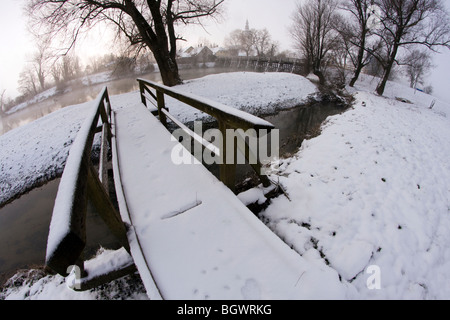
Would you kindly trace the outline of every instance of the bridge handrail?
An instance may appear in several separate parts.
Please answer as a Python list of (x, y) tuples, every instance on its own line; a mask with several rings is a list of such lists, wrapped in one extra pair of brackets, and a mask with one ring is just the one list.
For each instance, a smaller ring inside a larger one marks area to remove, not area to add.
[[(152, 99), (156, 101), (160, 121), (167, 127), (167, 117), (179, 125), (171, 114), (166, 106), (164, 95), (172, 97), (213, 117), (217, 120), (224, 139), (226, 138), (226, 130), (230, 128), (247, 130), (252, 129), (257, 130), (267, 130), (267, 132), (275, 128), (270, 122), (235, 108), (230, 107), (212, 100), (189, 93), (151, 81), (140, 78), (136, 80), (139, 82), (142, 103), (147, 107), (147, 100), (152, 102)], [(232, 190), (234, 191), (235, 185), (236, 166), (232, 164), (227, 164), (224, 160), (220, 167), (220, 180)], [(267, 176), (261, 174), (262, 166), (258, 159), (256, 164), (250, 163), (253, 168), (258, 175), (263, 185), (267, 187), (271, 184)], [(226, 142), (222, 141), (224, 150), (220, 150), (220, 157), (226, 160)], [(191, 130), (186, 130), (181, 126), (179, 126), (197, 141), (201, 140), (201, 137), (193, 136)], [(248, 144), (244, 139), (245, 148), (244, 153), (246, 157), (251, 151)], [(200, 141), (206, 148), (211, 147)], [(150, 89), (156, 90), (156, 96)], [(235, 145), (234, 155), (237, 152)]]
[[(84, 263), (80, 258), (86, 244), (86, 212), (89, 197), (100, 215), (111, 230), (118, 238), (121, 244), (129, 251), (125, 227), (109, 198), (105, 178), (107, 151), (107, 143), (111, 144), (112, 137), (110, 119), (111, 108), (107, 89), (105, 86), (95, 101), (95, 106), (88, 115), (78, 133), (69, 153), (59, 187), (52, 215), (47, 244), (46, 257), (46, 265), (61, 275), (66, 276), (70, 271), (70, 267), (76, 265), (83, 271)], [(96, 172), (91, 160), (91, 152), (95, 135), (102, 131), (102, 147), (100, 159), (100, 173)]]
[[(229, 127), (237, 129), (240, 128), (245, 130), (250, 129), (266, 129), (270, 130), (274, 128), (272, 124), (262, 119), (235, 108), (230, 107), (212, 100), (169, 87), (144, 79), (137, 79), (141, 86), (141, 93), (147, 91), (145, 86), (151, 87), (157, 91), (157, 93), (162, 93), (178, 100), (212, 116), (220, 122), (221, 121), (225, 122)], [(155, 99), (155, 95), (151, 96)]]

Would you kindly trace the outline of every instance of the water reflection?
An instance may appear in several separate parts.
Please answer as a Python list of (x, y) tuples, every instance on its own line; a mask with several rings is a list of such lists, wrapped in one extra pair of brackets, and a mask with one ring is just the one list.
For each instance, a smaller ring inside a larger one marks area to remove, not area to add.
[[(56, 180), (43, 187), (36, 189), (0, 210), (0, 281), (2, 273), (6, 273), (35, 264), (41, 265), (44, 263), (47, 238), (54, 202), (60, 180)], [(301, 106), (288, 110), (281, 111), (273, 115), (263, 117), (280, 129), (280, 155), (284, 156), (296, 152), (304, 139), (317, 134), (321, 124), (328, 116), (340, 113), (345, 109), (334, 103), (318, 103), (310, 106)], [(48, 99), (5, 117), (1, 117), (0, 134), (32, 121), (66, 106), (76, 104), (95, 99), (98, 93), (105, 84), (95, 84), (88, 87), (73, 88), (70, 93)], [(90, 208), (88, 214), (87, 228), (89, 247), (94, 249), (100, 243), (105, 246), (113, 249), (119, 246), (99, 216)], [(139, 89), (136, 79), (132, 77), (124, 79), (116, 80), (107, 83), (110, 94), (115, 95), (135, 91)], [(183, 79), (191, 79), (201, 77), (206, 75), (234, 71), (215, 68), (207, 69), (185, 70), (181, 72)], [(248, 165), (238, 168), (238, 181), (253, 171)], [(152, 73), (140, 77), (155, 81), (160, 81), (160, 74)], [(208, 168), (218, 176), (218, 167), (212, 166)]]
[(263, 118), (273, 124), (279, 130), (280, 136), (280, 156), (285, 157), (297, 152), (304, 140), (320, 134), (320, 128), (323, 122), (330, 116), (338, 114), (344, 111), (346, 107), (336, 103), (328, 102), (322, 102), (309, 105), (301, 106), (287, 110), (280, 111), (276, 115), (272, 115), (264, 117)]
[[(20, 126), (24, 125), (44, 116), (67, 106), (74, 105), (89, 101), (94, 100), (105, 85), (108, 86), (109, 95), (117, 95), (139, 90), (139, 86), (136, 80), (138, 76), (133, 76), (101, 83), (93, 84), (86, 86), (79, 84), (67, 89), (66, 93), (52, 97), (40, 102), (31, 105), (14, 113), (0, 116), (0, 135)], [(203, 68), (199, 69), (188, 69), (179, 71), (182, 79), (187, 80), (201, 77), (212, 74), (237, 71), (233, 70), (220, 68)], [(139, 78), (144, 78), (152, 81), (161, 82), (161, 77), (159, 73), (151, 73), (139, 76)]]
[[(58, 189), (60, 179), (57, 179), (44, 186), (36, 189), (32, 191), (0, 209), (0, 280), (6, 280), (7, 275), (11, 275), (15, 270), (45, 264), (45, 255), (50, 222), (53, 210), (54, 202)], [(84, 254), (88, 257), (96, 252), (100, 246), (111, 249), (117, 249), (121, 246), (111, 233), (101, 218), (96, 212), (90, 204), (87, 213), (87, 246)]]
[[(279, 133), (279, 156), (282, 158), (287, 158), (298, 152), (304, 140), (309, 139), (320, 134), (320, 128), (324, 121), (330, 116), (342, 113), (348, 107), (336, 102), (319, 102), (311, 104), (301, 105), (289, 109), (282, 110), (270, 115), (260, 115), (260, 117), (273, 124)], [(240, 192), (244, 191), (255, 183), (259, 184), (259, 180), (254, 180), (255, 176), (255, 172), (250, 165), (247, 163), (236, 166), (236, 181), (238, 185), (237, 191)], [(220, 180), (220, 170), (219, 165), (215, 164), (210, 165), (203, 162), (204, 166)], [(213, 122), (203, 126), (204, 131), (213, 128), (218, 128), (218, 122)], [(267, 150), (271, 150), (271, 140), (270, 135), (267, 139)], [(169, 125), (172, 131), (178, 128), (174, 125)], [(193, 122), (186, 125), (194, 130)], [(241, 184), (249, 178), (251, 178), (252, 182)], [(194, 151), (194, 144), (190, 150)]]

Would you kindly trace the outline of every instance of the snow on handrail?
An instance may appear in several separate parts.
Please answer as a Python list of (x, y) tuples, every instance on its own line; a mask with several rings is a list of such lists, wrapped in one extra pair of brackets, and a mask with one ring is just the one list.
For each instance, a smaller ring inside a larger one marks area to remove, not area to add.
[(109, 119), (110, 105), (107, 88), (104, 87), (94, 102), (95, 106), (86, 118), (70, 150), (60, 183), (52, 215), (47, 243), (46, 260), (46, 265), (61, 275), (66, 276), (70, 271), (68, 267), (81, 264), (80, 268), (83, 269), (83, 264), (80, 258), (86, 244), (86, 214), (88, 195), (113, 233), (117, 235), (127, 249), (125, 227), (115, 216), (114, 209), (94, 168), (91, 161), (91, 151), (99, 120), (103, 122), (103, 140), (111, 138), (111, 131)]
[[(227, 106), (218, 102), (173, 88), (169, 87), (144, 79), (136, 79), (140, 83), (149, 86), (162, 93), (172, 97), (195, 108), (212, 116), (218, 120), (226, 123), (230, 127), (235, 129), (240, 128), (245, 130), (250, 129), (273, 129), (274, 127), (271, 123), (256, 116), (232, 107)], [(143, 93), (142, 86), (141, 88), (141, 93)]]
[[(163, 125), (167, 127), (167, 117), (171, 120), (194, 139), (212, 152), (211, 144), (199, 137), (189, 129), (174, 118), (168, 111), (165, 104), (164, 95), (167, 95), (201, 111), (206, 113), (215, 118), (219, 124), (219, 128), (223, 135), (222, 150), (215, 148), (214, 153), (223, 159), (220, 165), (220, 180), (232, 190), (234, 191), (235, 185), (236, 168), (235, 164), (230, 164), (226, 163), (226, 135), (227, 129), (240, 129), (247, 130), (252, 129), (257, 130), (265, 130), (266, 133), (275, 128), (271, 123), (258, 117), (238, 109), (227, 106), (218, 102), (173, 88), (169, 87), (144, 79), (137, 79), (140, 87), (141, 99), (142, 103), (147, 107), (147, 100), (154, 104), (155, 101), (160, 120)], [(262, 166), (258, 158), (257, 163), (249, 162), (259, 177), (264, 186), (268, 187), (271, 183), (267, 176), (261, 174), (261, 170)], [(244, 138), (246, 149), (250, 150), (248, 145)], [(156, 90), (156, 96), (150, 89)], [(244, 156), (248, 157), (245, 151)], [(151, 98), (146, 94), (150, 94)]]

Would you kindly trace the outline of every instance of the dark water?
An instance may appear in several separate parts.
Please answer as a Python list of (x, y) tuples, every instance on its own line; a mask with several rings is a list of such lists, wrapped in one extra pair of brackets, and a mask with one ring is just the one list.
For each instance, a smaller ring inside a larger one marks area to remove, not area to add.
[[(59, 183), (58, 179), (21, 197), (0, 210), (0, 273), (9, 273), (20, 268), (26, 268), (31, 266), (44, 264), (47, 236), (54, 203)], [(301, 106), (278, 112), (277, 114), (263, 117), (280, 130), (280, 156), (287, 156), (297, 152), (303, 141), (318, 134), (320, 126), (327, 117), (342, 112), (344, 108), (334, 103), (325, 102), (306, 106)], [(119, 247), (118, 243), (100, 218), (90, 206), (87, 217), (87, 233), (88, 244), (87, 253), (94, 253), (99, 246), (114, 249)], [(242, 181), (254, 173), (249, 165), (239, 165), (237, 169), (237, 181)], [(219, 175), (219, 166), (211, 166), (207, 168), (217, 176)]]
[[(28, 268), (35, 266), (40, 266), (45, 264), (45, 255), (51, 217), (60, 179), (56, 179), (43, 186), (32, 191), (0, 209), (0, 284), (17, 269)], [(94, 254), (100, 246), (111, 249), (116, 249), (121, 248), (119, 244), (111, 234), (101, 218), (96, 212), (90, 204), (87, 213), (87, 245), (84, 254), (87, 256)]]
[(273, 124), (279, 130), (280, 138), (280, 156), (285, 157), (290, 155), (296, 153), (305, 139), (309, 139), (320, 134), (320, 127), (327, 117), (341, 113), (346, 109), (346, 107), (334, 102), (320, 102), (309, 105), (300, 106), (287, 110), (280, 111), (276, 115), (272, 115), (264, 117), (263, 118)]
[[(44, 264), (48, 231), (59, 182), (58, 179), (21, 197), (0, 210), (0, 284), (17, 269), (30, 267)], [(327, 117), (343, 112), (345, 108), (335, 103), (323, 102), (305, 106), (300, 106), (287, 110), (280, 111), (273, 115), (260, 116), (269, 121), (279, 130), (280, 138), (280, 157), (296, 153), (304, 140), (319, 134), (320, 126)], [(100, 84), (87, 88), (81, 88), (77, 94), (74, 90), (68, 97), (64, 96), (57, 99), (60, 103), (48, 109), (44, 106), (53, 102), (48, 101), (13, 115), (21, 120), (5, 126), (6, 121), (3, 121), (4, 130), (29, 122), (48, 113), (66, 106), (94, 99), (104, 84)], [(87, 255), (94, 253), (100, 245), (107, 248), (115, 249), (121, 247), (101, 219), (90, 205), (87, 217)], [(134, 78), (113, 81), (107, 84), (111, 94), (118, 94), (138, 90), (138, 85)], [(225, 71), (215, 68), (195, 70), (183, 70), (183, 79), (189, 79)], [(249, 165), (238, 166), (237, 181), (241, 181), (254, 173)], [(155, 74), (141, 76), (150, 80), (159, 81), (159, 76)], [(212, 172), (218, 176), (218, 167), (208, 167)]]

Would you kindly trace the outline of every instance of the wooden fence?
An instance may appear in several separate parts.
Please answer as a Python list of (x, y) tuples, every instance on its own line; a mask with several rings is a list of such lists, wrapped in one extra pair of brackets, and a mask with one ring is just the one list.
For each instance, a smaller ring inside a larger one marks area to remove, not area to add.
[[(106, 274), (100, 274), (95, 277), (89, 276), (85, 270), (82, 256), (86, 243), (86, 212), (89, 199), (112, 232), (118, 239), (125, 249), (129, 252), (129, 246), (126, 234), (126, 229), (117, 211), (109, 198), (107, 175), (107, 160), (108, 144), (111, 145), (110, 104), (107, 88), (105, 87), (97, 98), (95, 106), (83, 124), (71, 148), (60, 183), (55, 203), (49, 232), (46, 256), (46, 265), (61, 275), (66, 276), (76, 267), (79, 274), (77, 290), (86, 290), (120, 277), (135, 270), (134, 265), (127, 265), (122, 269)], [(99, 172), (95, 169), (91, 159), (91, 152), (95, 135), (101, 132), (102, 137)]]
[(269, 58), (247, 57), (235, 57), (233, 58), (219, 58), (216, 62), (216, 67), (221, 67), (242, 70), (260, 72), (284, 72), (304, 75), (306, 70), (303, 66), (304, 64), (302, 60), (298, 59), (285, 59)]
[[(235, 191), (236, 167), (236, 161), (233, 163), (227, 163), (226, 134), (227, 129), (241, 129), (245, 131), (253, 128), (257, 133), (262, 129), (269, 133), (275, 126), (266, 121), (239, 110), (190, 94), (183, 93), (175, 89), (146, 80), (142, 79), (138, 79), (140, 87), (141, 97), (142, 102), (147, 106), (147, 102), (151, 103), (156, 107), (159, 118), (162, 123), (167, 127), (167, 119), (171, 120), (196, 141), (200, 143), (206, 148), (211, 148), (211, 144), (195, 133), (179, 121), (170, 113), (165, 101), (165, 95), (169, 96), (178, 100), (213, 117), (218, 121), (219, 127), (223, 138), (221, 150), (211, 150), (220, 155), (222, 160), (220, 164), (220, 180), (232, 190)], [(258, 175), (264, 186), (268, 187), (271, 183), (267, 176), (261, 174), (262, 170), (262, 165), (259, 160), (257, 152), (251, 148), (244, 138), (243, 141), (232, 143), (234, 148), (233, 153), (236, 157), (238, 147), (243, 146), (242, 152), (249, 163)], [(154, 94), (151, 89), (156, 91)]]
[[(47, 245), (46, 266), (65, 277), (74, 272), (77, 276), (75, 290), (87, 290), (121, 277), (136, 270), (132, 258), (126, 252), (130, 253), (126, 227), (110, 199), (108, 187), (108, 150), (112, 150), (113, 160), (117, 158), (116, 139), (112, 133), (111, 123), (115, 123), (106, 86), (98, 96), (95, 102), (95, 106), (84, 122), (71, 148), (60, 183), (52, 215)], [(226, 129), (240, 129), (244, 130), (254, 129), (257, 133), (262, 129), (267, 133), (275, 127), (267, 121), (233, 108), (146, 80), (139, 79), (142, 103), (147, 106), (147, 102), (154, 103), (156, 109), (152, 112), (158, 116), (163, 125), (167, 125), (168, 118), (205, 147), (222, 157), (223, 161), (220, 165), (220, 180), (231, 189), (235, 189), (236, 162), (227, 164)], [(125, 252), (128, 258), (121, 258), (122, 264), (110, 269), (94, 265), (98, 270), (86, 269), (83, 254), (86, 244), (86, 213), (89, 199), (111, 231), (124, 247), (116, 252), (123, 257)], [(170, 114), (165, 101), (165, 96), (169, 96), (212, 116), (217, 120), (224, 140), (221, 148), (216, 148), (192, 131)], [(267, 176), (261, 174), (262, 166), (257, 155), (244, 138), (242, 143), (233, 143), (234, 148), (233, 153), (236, 157), (238, 147), (260, 177), (261, 181), (267, 188), (271, 183)], [(95, 169), (91, 159), (91, 153), (96, 134), (101, 134), (101, 147), (99, 169)], [(121, 180), (117, 168), (114, 172), (115, 179)], [(248, 160), (257, 159), (256, 164)]]

